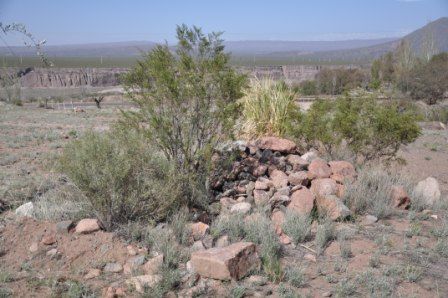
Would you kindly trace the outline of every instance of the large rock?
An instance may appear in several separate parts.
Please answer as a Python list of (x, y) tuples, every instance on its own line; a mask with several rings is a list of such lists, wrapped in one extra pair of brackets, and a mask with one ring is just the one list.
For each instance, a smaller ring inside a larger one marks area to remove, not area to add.
[(98, 220), (96, 219), (81, 219), (76, 226), (75, 231), (76, 233), (80, 233), (85, 234), (94, 232), (100, 230), (100, 226)]
[(288, 176), (282, 171), (278, 170), (274, 170), (270, 173), (270, 177), (273, 184), (275, 188), (279, 189), (287, 186), (288, 184)]
[(332, 173), (331, 168), (330, 168), (325, 160), (319, 158), (315, 158), (310, 164), (308, 168), (309, 174), (311, 178), (328, 178), (330, 177)]
[(317, 196), (333, 195), (337, 194), (338, 190), (337, 183), (332, 179), (328, 178), (325, 178), (321, 179), (316, 179), (312, 181), (310, 190)]
[(404, 187), (397, 185), (393, 185), (391, 189), (391, 198), (393, 207), (401, 209), (405, 209), (409, 208), (411, 202), (409, 197)]
[(315, 198), (315, 196), (309, 189), (305, 188), (301, 188), (303, 189), (296, 190), (291, 196), (291, 200), (287, 208), (296, 212), (299, 214), (304, 215), (310, 215), (312, 210), (314, 206)]
[(221, 280), (229, 280), (233, 279), (238, 280), (244, 277), (251, 271), (258, 268), (260, 265), (260, 260), (256, 250), (255, 244), (248, 242), (239, 242), (228, 246), (219, 248), (213, 248), (206, 250), (194, 252), (191, 255), (191, 263), (195, 272), (204, 277), (206, 277)]
[(34, 206), (32, 202), (28, 202), (20, 206), (15, 210), (15, 214), (21, 216), (32, 217), (34, 212)]
[(330, 168), (332, 172), (331, 178), (337, 181), (338, 182), (344, 182), (345, 180), (352, 181), (354, 180), (356, 173), (354, 166), (349, 162), (345, 161), (330, 161), (329, 164)]
[(275, 137), (263, 137), (255, 142), (255, 146), (261, 149), (268, 149), (274, 151), (278, 151), (284, 153), (290, 153), (294, 152), (296, 148), (296, 144), (292, 141), (286, 139)]
[(336, 195), (326, 195), (324, 196), (317, 196), (316, 200), (317, 202), (318, 212), (323, 215), (325, 215), (329, 217), (333, 220), (343, 219), (351, 215), (351, 212)]
[(429, 206), (433, 205), (434, 203), (440, 200), (441, 194), (438, 181), (434, 178), (433, 177), (429, 177), (424, 180), (420, 181), (417, 185), (414, 190), (414, 194), (422, 199), (424, 203), (428, 205)]

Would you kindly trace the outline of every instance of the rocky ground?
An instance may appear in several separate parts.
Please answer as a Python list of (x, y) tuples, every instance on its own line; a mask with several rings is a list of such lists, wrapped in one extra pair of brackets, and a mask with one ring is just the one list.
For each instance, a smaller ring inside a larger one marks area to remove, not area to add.
[[(81, 113), (0, 106), (1, 110), (1, 206), (5, 211), (0, 216), (0, 297), (125, 297), (157, 296), (156, 285), (167, 278), (164, 265), (170, 260), (178, 260), (175, 272), (178, 276), (174, 290), (165, 293), (170, 297), (302, 297), (366, 297), (446, 297), (448, 293), (448, 214), (441, 203), (446, 196), (447, 184), (446, 171), (448, 167), (446, 130), (425, 129), (421, 138), (401, 151), (408, 162), (401, 171), (415, 174), (412, 186), (395, 184), (385, 196), (390, 202), (388, 216), (375, 216), (366, 212), (357, 212), (343, 200), (350, 184), (360, 179), (360, 172), (347, 161), (325, 161), (313, 152), (298, 152), (293, 142), (268, 137), (252, 143), (238, 143), (214, 156), (214, 161), (231, 160), (212, 179), (216, 199), (208, 213), (194, 213), (182, 227), (187, 233), (186, 239), (175, 239), (181, 247), (175, 250), (163, 247), (166, 231), (175, 230), (175, 224), (153, 227), (156, 236), (151, 239), (151, 246), (142, 233), (147, 227), (136, 228), (127, 238), (121, 230), (115, 233), (105, 232), (92, 214), (80, 212), (65, 213), (58, 210), (49, 210), (41, 201), (49, 202), (67, 192), (57, 192), (65, 182), (57, 180), (48, 160), (70, 140), (86, 129), (105, 130), (117, 115), (113, 110), (91, 111)], [(418, 210), (412, 208), (413, 201), (417, 198), (436, 203), (434, 207)], [(28, 201), (33, 202), (32, 208), (29, 204), (15, 209)], [(308, 215), (312, 221), (303, 220)]]

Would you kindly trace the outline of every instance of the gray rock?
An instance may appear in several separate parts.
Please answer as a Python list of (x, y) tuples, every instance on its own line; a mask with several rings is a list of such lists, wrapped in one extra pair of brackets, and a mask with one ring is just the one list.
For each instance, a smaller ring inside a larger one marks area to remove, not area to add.
[(238, 213), (247, 214), (251, 209), (251, 204), (246, 202), (240, 202), (242, 203), (238, 203), (232, 206), (230, 211), (232, 212), (230, 213)]
[(117, 263), (107, 263), (104, 268), (103, 270), (106, 272), (118, 273), (122, 271), (123, 269), (122, 265)]
[(133, 266), (140, 266), (144, 264), (145, 260), (145, 256), (143, 255), (137, 255), (139, 256), (132, 257), (128, 259), (127, 263), (128, 263)]
[(58, 233), (67, 233), (70, 229), (74, 227), (74, 222), (70, 220), (65, 220), (67, 221), (62, 221), (57, 223), (56, 225), (56, 229)]
[(20, 216), (33, 217), (34, 211), (34, 206), (32, 202), (28, 202), (20, 206), (15, 210), (15, 214)]

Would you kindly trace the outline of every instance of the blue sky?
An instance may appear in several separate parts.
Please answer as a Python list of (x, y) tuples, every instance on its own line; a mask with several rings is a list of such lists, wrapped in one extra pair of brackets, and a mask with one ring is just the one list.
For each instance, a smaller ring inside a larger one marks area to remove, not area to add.
[[(146, 1), (140, 0), (0, 0), (0, 21), (4, 23), (15, 22), (24, 23), (37, 38), (47, 40), (48, 44), (65, 44), (141, 40), (160, 41), (167, 40), (172, 43), (176, 24), (200, 25), (205, 31), (224, 31), (224, 39), (229, 40), (332, 40), (361, 39), (402, 36), (440, 17), (448, 16), (448, 0), (286, 0), (282, 1), (230, 0), (192, 0), (188, 1), (172, 0)], [(20, 42), (9, 37), (11, 45)]]

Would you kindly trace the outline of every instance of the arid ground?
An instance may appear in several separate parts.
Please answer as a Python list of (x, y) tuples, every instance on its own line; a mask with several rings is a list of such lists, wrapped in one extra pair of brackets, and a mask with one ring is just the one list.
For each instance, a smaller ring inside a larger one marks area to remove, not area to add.
[[(27, 201), (42, 202), (38, 206), (37, 219), (20, 218), (9, 211), (0, 214), (0, 297), (77, 297), (119, 295), (124, 291), (127, 296), (140, 296), (126, 282), (134, 273), (142, 270), (139, 266), (144, 260), (154, 258), (154, 253), (139, 247), (139, 243), (129, 243), (115, 234), (99, 231), (92, 234), (82, 235), (61, 231), (56, 222), (46, 220), (52, 218), (76, 220), (89, 215), (77, 213), (76, 198), (71, 206), (66, 203), (70, 195), (69, 187), (53, 166), (54, 156), (71, 140), (75, 139), (85, 131), (91, 129), (98, 131), (107, 130), (110, 124), (117, 118), (118, 110), (114, 108), (92, 109), (76, 113), (72, 110), (49, 110), (32, 107), (18, 107), (2, 104), (0, 110), (0, 198), (2, 204), (15, 207)], [(446, 297), (448, 293), (448, 248), (444, 240), (448, 235), (448, 223), (447, 212), (442, 210), (398, 211), (391, 218), (372, 222), (363, 217), (335, 224), (335, 229), (345, 236), (332, 240), (322, 255), (317, 255), (312, 241), (297, 246), (290, 244), (283, 246), (282, 264), (297, 266), (298, 270), (288, 283), (275, 283), (259, 275), (253, 275), (238, 282), (221, 282), (184, 275), (191, 287), (180, 292), (185, 297), (206, 295), (241, 297), (241, 293), (247, 296), (295, 297), (299, 294), (309, 297), (335, 296), (412, 297)], [(422, 136), (415, 142), (403, 148), (400, 154), (408, 162), (399, 168), (417, 181), (432, 175), (439, 181), (443, 198), (448, 195), (448, 130), (426, 124)], [(58, 208), (72, 210), (71, 218), (64, 218), (66, 212), (50, 205), (63, 201), (67, 204)], [(316, 226), (312, 226), (311, 234), (316, 234)], [(123, 268), (114, 269), (116, 265)]]

